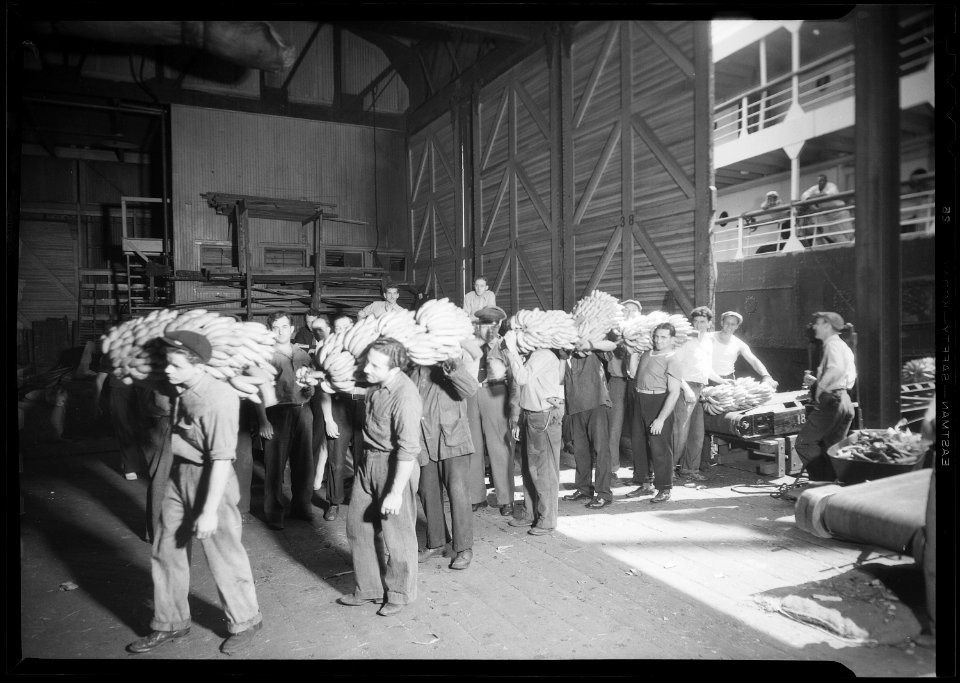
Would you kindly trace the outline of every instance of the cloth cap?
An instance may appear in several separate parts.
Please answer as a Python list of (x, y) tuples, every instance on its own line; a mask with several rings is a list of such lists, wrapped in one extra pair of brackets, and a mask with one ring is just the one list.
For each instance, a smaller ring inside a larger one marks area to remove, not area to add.
[(779, 195), (777, 191), (770, 191), (766, 193), (767, 198), (768, 197), (772, 196), (779, 197)]
[(475, 311), (475, 315), (481, 324), (491, 324), (498, 323), (506, 319), (507, 315), (502, 308), (495, 306), (488, 306)]
[(185, 330), (176, 330), (168, 333), (164, 336), (160, 338), (162, 342), (171, 347), (194, 353), (204, 364), (212, 358), (212, 348), (210, 343), (205, 336), (197, 332)]
[(743, 316), (735, 311), (728, 311), (723, 313), (720, 317), (721, 323), (725, 317), (730, 316), (737, 318), (738, 324), (742, 324), (743, 320)]
[(822, 318), (828, 322), (838, 332), (844, 330), (845, 322), (840, 315), (834, 312), (817, 312), (813, 314), (814, 321), (815, 319)]

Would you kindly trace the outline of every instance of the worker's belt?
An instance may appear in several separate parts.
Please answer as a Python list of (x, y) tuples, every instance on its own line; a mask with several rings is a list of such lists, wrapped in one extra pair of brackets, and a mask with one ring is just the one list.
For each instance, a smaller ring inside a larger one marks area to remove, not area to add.
[(501, 378), (499, 379), (486, 379), (480, 382), (480, 386), (490, 386), (503, 385), (507, 383), (507, 378)]
[(662, 395), (668, 393), (665, 391), (659, 391), (640, 389), (635, 390), (639, 393), (650, 395)]
[(528, 409), (521, 409), (526, 413), (531, 413), (536, 414), (546, 412), (555, 409), (562, 409), (564, 406), (564, 399), (553, 398), (548, 400), (553, 402), (551, 406), (542, 410), (536, 411)]

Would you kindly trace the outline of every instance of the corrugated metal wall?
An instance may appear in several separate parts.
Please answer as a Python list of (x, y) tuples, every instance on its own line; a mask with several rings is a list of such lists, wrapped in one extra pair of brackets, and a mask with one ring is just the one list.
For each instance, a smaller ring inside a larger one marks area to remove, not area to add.
[(22, 298), (17, 307), (17, 317), (22, 322), (30, 322), (51, 317), (68, 317), (71, 321), (76, 320), (78, 307), (77, 297), (78, 283), (77, 260), (77, 232), (75, 226), (64, 222), (21, 221), (18, 278), (24, 281)]
[[(171, 107), (172, 154), (171, 159), (175, 268), (183, 270), (199, 270), (197, 240), (232, 240), (228, 217), (218, 216), (200, 195), (206, 191), (337, 203), (337, 215), (354, 223), (325, 222), (323, 241), (326, 246), (377, 246), (389, 246), (407, 243), (406, 202), (403, 138), (399, 133), (349, 125), (180, 106)], [(254, 269), (263, 266), (261, 244), (307, 245), (312, 253), (313, 241), (309, 226), (305, 229), (295, 223), (251, 219)], [(177, 300), (193, 300), (197, 295), (195, 286), (178, 283)]]

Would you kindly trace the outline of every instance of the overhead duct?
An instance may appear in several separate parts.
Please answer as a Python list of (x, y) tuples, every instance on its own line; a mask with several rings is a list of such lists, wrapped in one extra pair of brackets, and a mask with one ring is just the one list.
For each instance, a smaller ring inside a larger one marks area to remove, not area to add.
[(199, 49), (231, 62), (273, 73), (292, 66), (296, 56), (296, 47), (286, 44), (269, 23), (261, 21), (49, 21), (32, 23), (34, 29), (42, 36), (72, 37), (118, 43), (192, 47)]

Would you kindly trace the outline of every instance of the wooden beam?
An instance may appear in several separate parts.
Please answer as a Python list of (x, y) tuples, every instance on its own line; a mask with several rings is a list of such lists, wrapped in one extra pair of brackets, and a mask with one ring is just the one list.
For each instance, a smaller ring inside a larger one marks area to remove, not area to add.
[[(620, 58), (620, 73), (621, 157), (621, 216), (634, 216), (634, 163), (633, 144), (634, 134), (630, 121), (631, 114), (634, 110), (633, 76), (634, 63), (633, 54), (633, 34), (631, 22), (625, 21), (621, 25)], [(635, 262), (633, 232), (629, 229), (621, 232), (621, 299), (632, 299), (634, 295)]]
[(494, 147), (494, 143), (504, 120), (507, 110), (509, 91), (509, 87), (505, 86), (502, 91), (495, 121), (489, 136), (480, 166), (481, 171), (485, 169), (488, 163)]
[[(541, 308), (547, 309), (549, 300), (546, 292), (540, 280), (536, 269), (521, 246), (517, 245), (515, 252), (518, 261), (526, 275), (536, 294), (540, 303)], [(517, 295), (519, 298), (519, 291)]]
[[(162, 104), (175, 104), (266, 115), (369, 126), (384, 130), (407, 131), (407, 115), (381, 112), (372, 113), (328, 105), (273, 101), (217, 94), (179, 88), (168, 79), (145, 83)], [(100, 79), (86, 78), (69, 81), (57, 76), (41, 79), (40, 75), (24, 72), (24, 90), (34, 96), (81, 97), (97, 97), (123, 100), (153, 105), (158, 104), (137, 85)]]
[(424, 217), (420, 228), (419, 237), (416, 242), (413, 256), (415, 262), (418, 258), (422, 250), (424, 238), (427, 233), (428, 224), (431, 211), (432, 203), (428, 203), (424, 211)]
[(649, 260), (685, 313), (689, 313), (694, 306), (689, 296), (663, 256), (652, 240), (641, 228), (640, 223), (635, 223), (633, 229), (634, 238), (640, 245)]
[(509, 265), (513, 258), (514, 252), (513, 247), (509, 247), (504, 253), (498, 270), (494, 280), (493, 288), (495, 292), (499, 294), (499, 290), (501, 289), (503, 282), (509, 270)]
[(633, 127), (684, 193), (692, 199), (695, 195), (695, 186), (677, 160), (662, 143), (654, 131), (643, 119), (642, 115), (634, 113), (632, 117)]
[(597, 264), (592, 272), (584, 291), (580, 293), (580, 297), (585, 296), (591, 291), (596, 288), (599, 281), (605, 273), (612, 259), (621, 243), (621, 239), (623, 234), (623, 228), (618, 225), (615, 229), (607, 243), (603, 253)]
[(424, 141), (424, 145), (419, 164), (411, 190), (411, 195), (410, 202), (413, 203), (418, 199), (430, 148), (430, 141), (428, 139)]
[[(693, 80), (694, 92), (694, 175), (696, 187), (702, 190), (695, 195), (693, 228), (694, 238), (694, 298), (697, 305), (706, 305), (715, 310), (715, 284), (713, 254), (710, 242), (710, 233), (716, 208), (712, 206), (713, 193), (709, 189), (716, 184), (712, 174), (712, 144), (711, 137), (713, 104), (712, 89), (707, 78)], [(708, 73), (712, 62), (712, 51), (709, 27), (705, 22), (693, 22), (694, 37), (693, 48), (696, 72)]]
[(535, 208), (540, 218), (544, 225), (551, 233), (555, 232), (553, 221), (537, 192), (533, 184), (527, 175), (521, 163), (518, 163), (515, 167), (516, 174), (520, 182)]
[(573, 148), (573, 88), (572, 35), (570, 30), (565, 30), (561, 27), (557, 37), (557, 48), (559, 55), (559, 66), (556, 83), (559, 94), (560, 116), (560, 143), (559, 147), (560, 181), (560, 236), (562, 309), (571, 311), (575, 301), (575, 242), (574, 238), (575, 218), (574, 181), (572, 152)]
[(298, 51), (299, 53), (294, 63), (290, 68), (280, 88), (282, 90), (286, 92), (293, 78), (304, 60), (305, 56), (312, 46), (324, 25), (324, 22), (318, 22), (315, 28), (311, 33), (303, 47)]
[[(407, 115), (408, 133), (413, 133), (427, 126), (449, 108), (449, 102), (461, 92), (468, 91), (476, 83), (484, 82), (489, 83), (504, 72), (541, 48), (541, 44), (535, 41), (519, 46), (499, 46), (479, 59), (475, 64), (466, 69), (460, 77), (445, 85), (432, 96), (424, 99), (421, 105), (412, 105)], [(411, 94), (411, 103), (419, 101)]]
[[(676, 45), (651, 22), (647, 21), (637, 21), (636, 24), (663, 52), (683, 73), (689, 79), (693, 79), (696, 69), (690, 59), (684, 54), (680, 48)], [(698, 22), (693, 22), (695, 31)]]
[(503, 201), (507, 189), (510, 176), (511, 167), (508, 165), (504, 170), (493, 205), (490, 212), (487, 224), (483, 231), (480, 246), (484, 246), (488, 241)]
[(447, 159), (444, 154), (436, 135), (431, 135), (430, 140), (434, 150), (435, 158), (439, 158), (439, 159), (444, 170), (449, 179), (456, 185), (457, 179), (457, 175), (451, 167)]
[(600, 56), (594, 64), (594, 67), (582, 94), (573, 121), (573, 127), (578, 128), (582, 123), (588, 106), (591, 100), (600, 77), (611, 52), (615, 40), (618, 33), (618, 26), (616, 22), (611, 22), (609, 26), (605, 40), (600, 52)]
[(20, 242), (20, 258), (27, 257), (38, 270), (49, 279), (56, 288), (70, 301), (77, 305), (77, 294), (68, 290), (61, 281), (43, 262), (33, 251), (30, 245), (26, 242)]
[(549, 129), (549, 125), (547, 121), (522, 82), (518, 79), (513, 79), (513, 85), (514, 89), (524, 104), (527, 110), (543, 136), (547, 139), (548, 143), (551, 142)]
[(496, 21), (426, 21), (418, 22), (440, 27), (461, 33), (484, 36), (489, 36), (521, 42), (534, 41), (539, 34), (540, 29), (538, 22)]
[(582, 196), (577, 204), (576, 211), (573, 217), (573, 223), (579, 223), (582, 218), (599, 184), (603, 174), (614, 152), (620, 139), (621, 127), (617, 121), (613, 126), (607, 140)]
[(428, 96), (433, 96), (435, 92), (427, 65), (424, 59), (419, 45), (414, 48), (414, 50), (421, 68), (421, 73), (426, 84), (428, 93)]
[(551, 147), (550, 162), (550, 210), (554, 231), (551, 241), (551, 275), (555, 284), (552, 291), (551, 309), (562, 309), (563, 286), (561, 249), (563, 241), (561, 205), (562, 199), (562, 127), (561, 122), (563, 114), (561, 103), (562, 94), (559, 81), (560, 69), (560, 47), (559, 30), (552, 33), (547, 45), (548, 67), (549, 111), (552, 128), (550, 134)]

